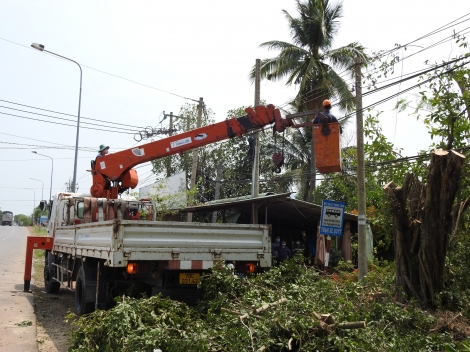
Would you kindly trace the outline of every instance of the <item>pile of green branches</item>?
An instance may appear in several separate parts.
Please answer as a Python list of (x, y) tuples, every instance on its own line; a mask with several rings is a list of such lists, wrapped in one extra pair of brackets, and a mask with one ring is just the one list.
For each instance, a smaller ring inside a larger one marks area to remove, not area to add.
[[(200, 285), (205, 293), (205, 299), (193, 307), (158, 296), (137, 300), (125, 297), (110, 311), (98, 311), (75, 320), (76, 325), (71, 337), (69, 351), (153, 351), (159, 349), (163, 351), (285, 351), (433, 351), (458, 348), (451, 335), (436, 328), (437, 320), (413, 304), (405, 307), (393, 301), (393, 268), (389, 266), (375, 266), (364, 282), (358, 283), (354, 273), (340, 273), (326, 278), (314, 268), (306, 266), (301, 258), (295, 258), (267, 272), (246, 279), (238, 277), (222, 264), (202, 279)], [(365, 321), (367, 326), (362, 329), (341, 329), (339, 323)], [(334, 323), (324, 324), (319, 315), (327, 313), (334, 317)]]

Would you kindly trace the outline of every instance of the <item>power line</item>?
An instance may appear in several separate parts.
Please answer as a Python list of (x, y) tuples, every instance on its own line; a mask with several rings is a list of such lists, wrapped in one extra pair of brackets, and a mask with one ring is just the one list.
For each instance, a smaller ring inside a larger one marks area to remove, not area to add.
[[(304, 104), (317, 98), (321, 95), (320, 93), (313, 97), (309, 97), (307, 96), (312, 95), (321, 90), (326, 88), (326, 84), (316, 87), (300, 96)], [(402, 63), (406, 59), (426, 50), (450, 40), (456, 37), (455, 35), (462, 32), (470, 27), (468, 27), (453, 34), (452, 35), (432, 44), (425, 48), (404, 58), (401, 59)], [(447, 28), (443, 28), (462, 18), (468, 16), (468, 13), (458, 19), (450, 22), (450, 23), (435, 30), (422, 37), (415, 40), (405, 45), (400, 46), (397, 48), (392, 49), (388, 51), (390, 53), (394, 51), (407, 46), (417, 41), (427, 37), (438, 33)], [(347, 72), (350, 69), (343, 70), (338, 76), (343, 77), (343, 73)], [(280, 106), (281, 108), (291, 103), (290, 101)], [(468, 19), (455, 24), (454, 26), (470, 20)], [(376, 56), (373, 61), (378, 60), (381, 56)], [(369, 73), (369, 74), (373, 73), (378, 70), (378, 68)], [(461, 35), (469, 33), (467, 31)], [(353, 81), (353, 78), (349, 79)], [(309, 99), (306, 102), (305, 99)], [(336, 103), (332, 105), (337, 105)]]
[[(75, 122), (75, 120), (48, 115), (19, 109), (17, 109), (0, 105), (0, 108), (4, 108), (17, 111), (41, 116), (48, 117), (55, 119), (72, 122)], [(125, 131), (135, 131), (128, 128), (117, 127), (98, 124), (87, 122), (83, 122), (89, 125), (109, 128), (118, 129)]]
[[(76, 146), (67, 145), (41, 140), (31, 138), (22, 136), (16, 135), (0, 132), (0, 134), (1, 134), (13, 137), (19, 138), (36, 141), (52, 144), (66, 148), (70, 148), (74, 149), (75, 147)], [(96, 151), (95, 147), (80, 147), (80, 150), (85, 151), (90, 151), (94, 152)], [(125, 147), (112, 147), (117, 150), (122, 150), (129, 149), (128, 147), (124, 148)], [(74, 159), (72, 158), (61, 158), (64, 159)], [(62, 159), (60, 158), (53, 158), (56, 159)], [(27, 159), (29, 160), (33, 160), (33, 159)], [(34, 160), (38, 160), (39, 159), (35, 159)], [(46, 147), (48, 147), (49, 146), (44, 146)], [(43, 146), (39, 146), (42, 147), (44, 147)]]
[[(435, 66), (431, 68), (418, 71), (412, 75), (408, 77), (400, 79), (396, 81), (380, 87), (369, 91), (363, 94), (363, 96), (370, 95), (385, 89), (420, 76), (451, 64), (468, 58), (466, 57), (462, 57), (457, 59), (451, 60)], [(365, 108), (363, 108), (363, 111), (379, 104), (387, 101), (419, 86), (433, 79), (435, 79), (431, 78), (414, 86), (391, 96), (373, 104), (372, 104)], [(355, 112), (343, 116), (340, 120), (347, 119), (355, 114)], [(451, 71), (455, 69), (454, 68), (442, 73), (444, 74)], [(464, 64), (456, 67), (460, 67), (466, 64), (465, 62)], [(340, 103), (336, 103), (335, 106)], [(354, 97), (350, 99), (355, 99)]]
[[(452, 60), (436, 66), (430, 69), (419, 71), (414, 71), (420, 73), (416, 74), (415, 74), (411, 76), (404, 79), (401, 79), (393, 83), (369, 91), (365, 93), (363, 93), (363, 96), (369, 95), (397, 84), (399, 84), (407, 80), (418, 77), (423, 74), (430, 72), (447, 65), (458, 61), (461, 60), (465, 59), (467, 57), (463, 57), (458, 59)], [(310, 99), (306, 101), (304, 101), (304, 103), (308, 103), (321, 95), (317, 95), (317, 96)], [(400, 61), (403, 63), (404, 59), (408, 58), (414, 55), (415, 54), (411, 54)], [(348, 101), (346, 99), (345, 101), (341, 101), (332, 105), (334, 106), (346, 101)], [(437, 45), (438, 41), (431, 46), (427, 48)], [(391, 79), (383, 81), (382, 82), (382, 83), (386, 81), (393, 80)], [(356, 98), (352, 97), (351, 100)], [(426, 49), (426, 48), (422, 50), (422, 51)], [(410, 74), (405, 75), (406, 76)]]
[[(11, 134), (0, 132), (0, 134), (1, 134), (18, 138), (26, 139), (36, 141), (53, 144), (59, 146), (65, 147), (69, 147), (74, 148), (73, 146), (68, 146), (63, 144), (57, 143), (41, 140), (25, 137)], [(92, 148), (86, 147), (84, 148), (86, 149), (90, 149)]]
[[(436, 77), (437, 76), (435, 76), (428, 79), (410, 87), (402, 91), (392, 95), (379, 101), (369, 105), (369, 106), (363, 108), (362, 111), (364, 111), (392, 99), (397, 96), (421, 86), (422, 85), (431, 81), (435, 79)], [(438, 78), (439, 77), (443, 75), (453, 71), (469, 63), (470, 61), (469, 61), (450, 69), (437, 75)], [(342, 120), (346, 119), (354, 115), (357, 112), (355, 112), (344, 116), (344, 117), (339, 120)], [(392, 84), (388, 86), (394, 85), (399, 83), (400, 82), (396, 82)], [(385, 88), (381, 88), (380, 90), (384, 89)], [(465, 58), (467, 57), (463, 58), (461, 59), (467, 59)], [(409, 79), (408, 77), (406, 80)]]
[[(49, 112), (63, 115), (67, 116), (76, 117), (78, 116), (76, 115), (49, 110), (32, 106), (13, 102), (5, 100), (0, 99), (0, 101), (20, 106), (27, 107), (33, 109)], [(96, 119), (80, 116), (80, 119), (85, 119), (100, 122), (102, 122), (114, 125), (118, 125), (137, 128), (139, 129), (143, 127), (124, 124), (119, 123), (115, 122), (110, 122), (103, 120)], [(5, 107), (11, 109), (13, 108)], [(20, 111), (24, 111), (22, 110), (17, 110)], [(48, 115), (43, 115), (46, 116), (50, 116)]]
[[(33, 159), (18, 159), (12, 160), (14, 159), (8, 159), (0, 160), (0, 162), (16, 162), (33, 161), (37, 161), (48, 160), (50, 159), (35, 158)], [(72, 160), (75, 158), (54, 158), (54, 160)], [(89, 159), (89, 157), (79, 157), (79, 159)], [(31, 149), (29, 148), (23, 148), (26, 149)], [(13, 149), (12, 147), (11, 149)], [(0, 188), (2, 188), (1, 186)]]
[[(193, 99), (174, 93), (161, 89), (145, 84), (120, 76), (100, 70), (81, 64), (81, 66), (98, 72), (118, 78), (129, 82), (149, 88), (163, 92), (172, 95), (188, 100), (196, 102), (199, 102), (199, 100)], [(13, 44), (26, 48), (33, 50), (31, 47), (20, 44), (10, 40), (0, 37), (0, 39)], [(58, 58), (54, 55), (47, 54), (54, 57), (54, 58)]]
[[(17, 115), (0, 112), (0, 114), (17, 117), (25, 119), (54, 124), (77, 128), (76, 127), (76, 125), (70, 125), (63, 123), (56, 122), (50, 121), (34, 118)], [(129, 134), (132, 135), (133, 133), (117, 131), (108, 130), (91, 127), (80, 126), (80, 128), (103, 131), (117, 133), (125, 134)]]
[[(389, 54), (394, 51), (398, 50), (402, 48), (410, 45), (420, 40), (438, 33), (446, 29), (449, 29), (451, 24), (469, 15), (470, 15), (470, 13), (468, 13), (464, 15), (428, 33), (408, 43), (389, 50), (383, 53), (383, 55)], [(470, 20), (470, 19), (468, 19), (455, 24), (453, 25), (455, 26), (469, 20)]]
[[(4, 144), (8, 144), (24, 146), (32, 147), (36, 148), (47, 149), (66, 149), (73, 150), (74, 148), (75, 147), (68, 146), (64, 146), (60, 147), (56, 146), (43, 146), (39, 145), (27, 144), (11, 142), (6, 142), (0, 141), (0, 143)], [(90, 148), (78, 148), (82, 151), (93, 151), (95, 150), (90, 150)]]

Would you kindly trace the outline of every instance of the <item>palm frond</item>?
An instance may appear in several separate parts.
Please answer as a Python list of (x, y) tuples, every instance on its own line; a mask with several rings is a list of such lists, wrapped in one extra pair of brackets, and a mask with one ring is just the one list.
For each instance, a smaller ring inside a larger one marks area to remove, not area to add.
[(332, 92), (333, 92), (332, 96), (339, 100), (339, 107), (347, 112), (352, 111), (355, 107), (355, 103), (354, 96), (350, 90), (347, 82), (332, 69), (328, 70), (328, 79), (331, 83)]
[(295, 48), (302, 49), (295, 45), (287, 42), (274, 40), (272, 41), (265, 42), (259, 45), (258, 47), (263, 48), (267, 48), (268, 50), (277, 49), (282, 51), (289, 48)]
[(354, 64), (354, 57), (360, 57), (363, 62), (367, 63), (369, 60), (369, 56), (365, 52), (365, 48), (361, 45), (356, 42), (354, 42), (345, 46), (338, 48), (330, 50), (324, 53), (324, 56), (329, 59), (332, 64), (335, 68), (342, 69), (346, 68)]

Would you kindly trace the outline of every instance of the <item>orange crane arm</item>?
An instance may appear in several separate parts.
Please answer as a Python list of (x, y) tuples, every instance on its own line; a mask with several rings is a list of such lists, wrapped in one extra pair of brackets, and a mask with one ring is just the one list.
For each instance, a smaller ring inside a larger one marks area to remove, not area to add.
[(135, 188), (138, 183), (137, 171), (131, 168), (139, 164), (186, 151), (237, 136), (240, 137), (245, 134), (273, 123), (275, 132), (283, 132), (285, 128), (293, 125), (292, 120), (282, 119), (279, 110), (272, 105), (244, 109), (248, 115), (234, 118), (199, 128), (163, 139), (97, 158), (92, 164), (92, 173), (93, 183), (90, 192), (93, 197), (116, 199), (120, 193), (129, 188)]

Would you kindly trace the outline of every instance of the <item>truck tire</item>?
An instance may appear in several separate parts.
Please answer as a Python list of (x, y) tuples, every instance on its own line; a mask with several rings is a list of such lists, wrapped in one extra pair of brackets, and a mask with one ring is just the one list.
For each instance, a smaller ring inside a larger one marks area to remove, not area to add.
[(77, 315), (81, 315), (89, 313), (94, 310), (94, 304), (92, 301), (91, 303), (86, 301), (88, 286), (87, 288), (85, 274), (84, 265), (82, 264), (79, 269), (77, 274), (75, 286), (75, 306)]
[(54, 260), (54, 256), (49, 252), (46, 252), (47, 257), (46, 258), (44, 269), (44, 275), (45, 291), (48, 293), (56, 293), (59, 291), (60, 287), (60, 283), (54, 280), (53, 279), (53, 266), (52, 264)]
[(48, 266), (45, 266), (44, 269), (44, 275), (45, 289), (46, 293), (56, 293), (59, 291), (60, 287), (60, 283), (56, 281), (53, 281), (52, 276), (51, 274)]

